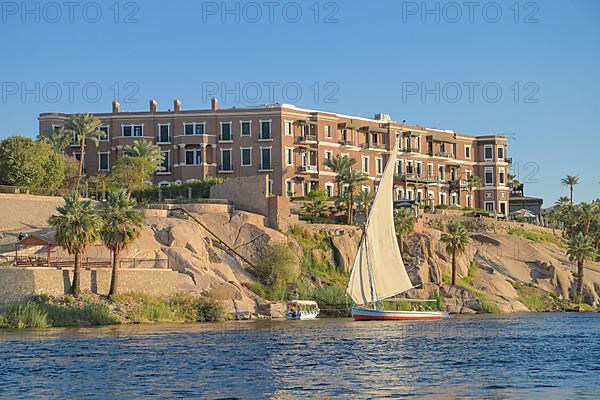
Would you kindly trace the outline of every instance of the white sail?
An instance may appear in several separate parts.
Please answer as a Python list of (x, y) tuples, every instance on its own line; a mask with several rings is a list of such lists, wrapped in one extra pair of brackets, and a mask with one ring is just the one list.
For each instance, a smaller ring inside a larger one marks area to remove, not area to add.
[(364, 305), (385, 299), (406, 291), (413, 287), (405, 268), (400, 251), (398, 247), (394, 225), (393, 190), (393, 183), (395, 168), (397, 160), (397, 143), (394, 143), (390, 156), (388, 160), (365, 226), (365, 231), (357, 252), (348, 286), (347, 292), (357, 305)]

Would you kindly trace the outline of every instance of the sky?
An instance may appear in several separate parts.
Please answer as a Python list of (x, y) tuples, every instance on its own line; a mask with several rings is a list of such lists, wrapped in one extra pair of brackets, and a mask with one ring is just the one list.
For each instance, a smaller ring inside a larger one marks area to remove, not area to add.
[(559, 182), (567, 174), (580, 176), (580, 183), (575, 189), (575, 201), (589, 201), (600, 196), (600, 2), (596, 0), (546, 1), (374, 1), (352, 0), (320, 1), (117, 1), (58, 2), (8, 1), (0, 2), (0, 44), (3, 56), (0, 62), (0, 139), (15, 134), (37, 136), (37, 115), (42, 112), (109, 112), (112, 100), (119, 100), (124, 111), (148, 110), (148, 99), (157, 99), (160, 110), (173, 108), (173, 98), (181, 99), (183, 108), (209, 108), (209, 98), (216, 95), (222, 107), (238, 107), (277, 102), (322, 110), (370, 117), (379, 112), (390, 114), (394, 120), (475, 135), (502, 134), (509, 136), (508, 156), (513, 158), (513, 172), (525, 186), (526, 195), (542, 197), (546, 207), (568, 192)]

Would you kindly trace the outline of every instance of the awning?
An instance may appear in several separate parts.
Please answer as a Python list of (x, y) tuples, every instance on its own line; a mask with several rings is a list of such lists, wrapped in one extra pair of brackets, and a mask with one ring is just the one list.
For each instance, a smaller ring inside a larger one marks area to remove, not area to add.
[(55, 240), (48, 235), (30, 234), (30, 235), (18, 242), (17, 241), (17, 245), (26, 246), (48, 246), (55, 247), (59, 245)]
[(519, 210), (512, 212), (511, 215), (517, 216), (521, 217), (534, 218), (537, 216), (528, 210), (524, 209), (519, 209)]

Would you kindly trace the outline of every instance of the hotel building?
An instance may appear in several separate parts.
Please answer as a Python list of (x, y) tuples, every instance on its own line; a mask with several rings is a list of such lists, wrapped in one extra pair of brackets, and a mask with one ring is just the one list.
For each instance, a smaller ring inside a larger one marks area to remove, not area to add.
[[(274, 104), (255, 107), (219, 108), (217, 99), (212, 99), (210, 110), (182, 110), (180, 101), (174, 100), (173, 110), (159, 111), (155, 100), (151, 100), (149, 110), (144, 112), (122, 112), (118, 102), (113, 102), (112, 112), (95, 114), (103, 123), (102, 129), (106, 134), (97, 147), (90, 143), (86, 145), (85, 170), (88, 175), (109, 171), (123, 155), (123, 147), (137, 140), (148, 140), (160, 146), (164, 158), (163, 169), (155, 173), (152, 183), (163, 186), (211, 177), (229, 178), (268, 174), (270, 178), (270, 192), (275, 195), (303, 196), (319, 185), (331, 195), (337, 195), (338, 187), (335, 183), (335, 173), (326, 166), (326, 160), (341, 154), (356, 159), (356, 166), (368, 176), (362, 190), (374, 190), (381, 176), (396, 135), (400, 136), (395, 193), (396, 199), (412, 199), (425, 204), (470, 206), (507, 213), (509, 209), (507, 138), (498, 135), (474, 136), (394, 122), (386, 114), (377, 114), (374, 119), (300, 108), (292, 105)], [(38, 117), (41, 136), (63, 127), (71, 115), (62, 113), (43, 113)], [(481, 178), (481, 187), (470, 190), (467, 181), (471, 174)], [(77, 158), (81, 154), (76, 140), (67, 152)]]

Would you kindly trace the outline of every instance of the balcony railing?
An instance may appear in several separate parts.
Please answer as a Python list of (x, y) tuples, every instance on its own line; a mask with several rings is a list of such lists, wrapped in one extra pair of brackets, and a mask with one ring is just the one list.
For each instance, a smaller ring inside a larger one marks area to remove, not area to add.
[(438, 182), (438, 177), (433, 175), (429, 175), (410, 173), (406, 173), (408, 174), (395, 175), (402, 181), (410, 181), (428, 183), (433, 183)]
[(449, 158), (453, 158), (453, 154), (449, 152), (437, 152), (436, 151), (435, 156)]
[(412, 152), (412, 148), (410, 147), (403, 147), (399, 150), (402, 152), (408, 153)]
[(300, 137), (300, 142), (315, 142), (317, 141), (317, 137), (316, 135), (312, 135), (308, 134)]
[(466, 180), (458, 179), (451, 179), (449, 182), (450, 187), (455, 188), (468, 188), (469, 184), (470, 183)]
[(512, 158), (508, 158), (508, 157), (504, 159), (505, 162), (511, 164), (512, 164)]
[(300, 173), (317, 173), (318, 171), (318, 167), (315, 165), (306, 165), (301, 167), (300, 168)]
[(338, 142), (340, 143), (340, 144), (344, 146), (354, 146), (354, 142), (350, 140), (342, 140)]
[(385, 144), (377, 143), (365, 143), (363, 146), (363, 148), (373, 149), (384, 150), (386, 149), (386, 145)]

